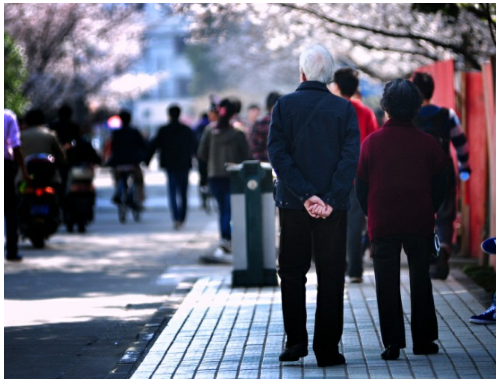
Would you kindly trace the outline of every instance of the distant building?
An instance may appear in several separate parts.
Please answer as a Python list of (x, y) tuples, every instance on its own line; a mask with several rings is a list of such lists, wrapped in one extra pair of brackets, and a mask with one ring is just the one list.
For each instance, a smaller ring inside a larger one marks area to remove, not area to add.
[[(133, 116), (133, 124), (139, 128), (148, 138), (155, 134), (159, 126), (165, 123), (167, 118), (166, 111), (167, 107), (173, 103), (179, 104), (183, 111), (183, 117), (195, 116), (192, 105), (193, 100), (189, 94), (189, 86), (193, 76), (193, 70), (186, 54), (186, 45), (185, 41), (188, 36), (188, 24), (181, 15), (166, 15), (164, 8), (152, 3), (147, 3), (142, 6), (148, 27), (145, 35), (146, 43), (141, 57), (131, 69), (135, 72), (141, 72), (150, 74), (165, 73), (165, 78), (155, 87), (140, 97), (127, 103), (126, 107), (131, 109)], [(169, 7), (165, 3), (162, 7)]]

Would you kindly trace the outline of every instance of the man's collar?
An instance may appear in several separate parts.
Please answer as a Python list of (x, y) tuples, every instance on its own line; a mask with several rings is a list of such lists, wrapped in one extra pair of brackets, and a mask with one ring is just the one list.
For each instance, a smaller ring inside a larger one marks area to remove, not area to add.
[(325, 84), (318, 81), (307, 81), (300, 83), (300, 84), (296, 90), (296, 91), (309, 90), (315, 90), (322, 91), (330, 93), (330, 92)]
[(392, 119), (388, 119), (383, 125), (382, 128), (399, 127), (406, 127), (415, 128), (415, 127), (411, 120), (407, 119), (398, 119), (390, 118)]

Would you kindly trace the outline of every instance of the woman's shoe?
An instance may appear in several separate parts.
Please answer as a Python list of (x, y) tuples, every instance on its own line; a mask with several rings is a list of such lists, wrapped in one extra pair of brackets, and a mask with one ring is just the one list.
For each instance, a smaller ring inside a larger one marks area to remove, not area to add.
[(385, 350), (381, 355), (382, 359), (387, 360), (396, 360), (399, 358), (400, 354), (400, 349), (399, 345), (395, 344), (396, 345), (391, 345), (385, 349)]

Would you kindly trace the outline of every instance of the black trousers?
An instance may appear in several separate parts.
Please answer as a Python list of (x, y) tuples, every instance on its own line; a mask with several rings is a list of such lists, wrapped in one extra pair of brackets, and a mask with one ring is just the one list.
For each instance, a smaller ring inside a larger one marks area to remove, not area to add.
[(438, 235), (443, 246), (444, 244), (451, 248), (453, 241), (454, 228), (453, 224), (456, 217), (457, 207), (456, 197), (457, 191), (456, 192), (457, 176), (452, 165), (448, 169), (447, 175), (448, 181), (447, 192), (445, 198), (437, 212), (436, 219), (436, 226)]
[(313, 343), (313, 348), (317, 359), (327, 359), (337, 354), (343, 330), (343, 295), (345, 278), (347, 211), (334, 211), (330, 217), (325, 219), (317, 219), (310, 217), (306, 210), (279, 209), (279, 214), (281, 233), (280, 237), (279, 268), (278, 272), (281, 280), (282, 306), (285, 332), (287, 336), (286, 347), (298, 344), (308, 344), (308, 334), (306, 328), (306, 276), (311, 264), (312, 250), (314, 253), (318, 283), (317, 290), (317, 302)]
[(394, 344), (399, 344), (401, 348), (406, 347), (403, 311), (400, 290), (400, 254), (403, 246), (408, 259), (410, 279), (411, 319), (411, 329), (413, 344), (422, 344), (432, 342), (438, 338), (438, 327), (432, 291), (432, 285), (429, 275), (429, 265), (432, 243), (430, 239), (415, 235), (396, 235), (376, 238), (372, 242), (372, 252), (376, 284), (376, 291), (382, 340), (385, 348)]
[(17, 198), (15, 186), (15, 179), (17, 171), (16, 164), (10, 160), (4, 159), (4, 213), (6, 232), (6, 249), (8, 258), (16, 257), (18, 250), (18, 230), (17, 207)]

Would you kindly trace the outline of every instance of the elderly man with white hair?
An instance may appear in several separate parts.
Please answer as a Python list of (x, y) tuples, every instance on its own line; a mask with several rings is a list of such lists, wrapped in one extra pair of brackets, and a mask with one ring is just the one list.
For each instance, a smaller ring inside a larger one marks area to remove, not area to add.
[(280, 228), (279, 275), (281, 279), (282, 306), (285, 332), (287, 337), (286, 348), (280, 356), (280, 361), (296, 361), (308, 354), (308, 339), (305, 289), (306, 277), (314, 253), (318, 283), (317, 305), (314, 330), (313, 347), (318, 366), (322, 367), (344, 364), (345, 360), (338, 347), (343, 332), (343, 297), (346, 256), (346, 241), (347, 211), (350, 207), (349, 196), (357, 168), (359, 152), (359, 132), (357, 116), (354, 108), (350, 102), (329, 92), (327, 85), (333, 81), (334, 71), (334, 61), (327, 49), (321, 45), (314, 45), (305, 49), (300, 56), (300, 84), (296, 91), (280, 98), (274, 106), (268, 141), (270, 161), (277, 175), (276, 194), (276, 205), (279, 209)]

